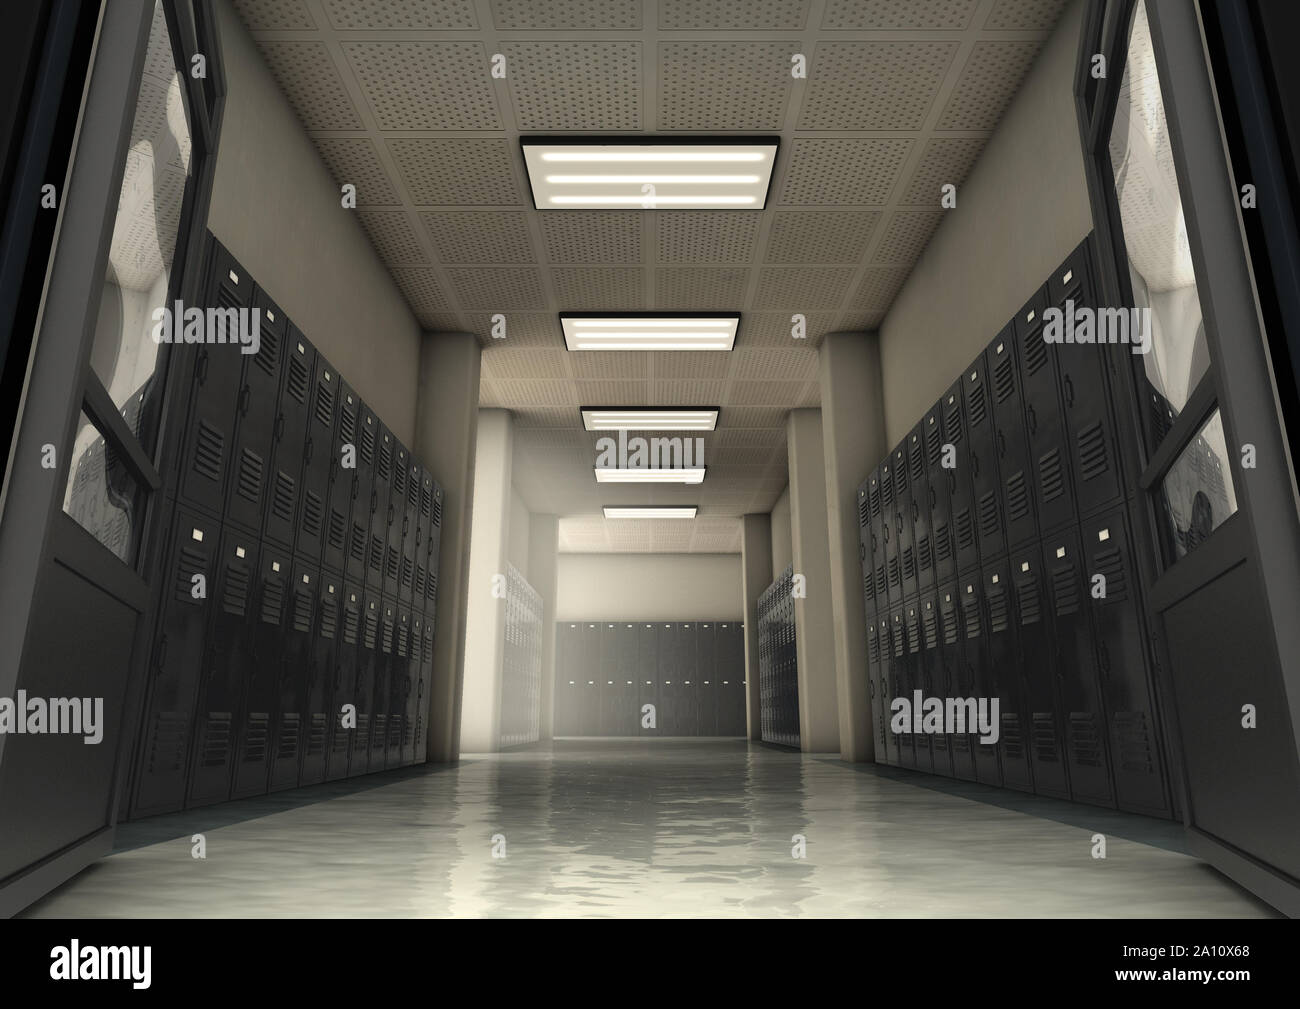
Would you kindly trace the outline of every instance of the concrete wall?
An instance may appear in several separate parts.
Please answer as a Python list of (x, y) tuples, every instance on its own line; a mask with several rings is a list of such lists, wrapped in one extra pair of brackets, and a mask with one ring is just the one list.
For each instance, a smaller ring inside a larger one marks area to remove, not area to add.
[(1083, 7), (1083, 0), (1072, 0), (967, 179), (958, 188), (956, 207), (949, 211), (880, 326), (887, 445), (896, 444), (981, 350), (1093, 227), (1072, 93)]
[(530, 531), (531, 516), (522, 498), (517, 490), (511, 489), (509, 524), (509, 540), (507, 546), (507, 559), (531, 584), (530, 561)]
[(215, 3), (228, 87), (208, 223), (209, 228), (407, 446), (415, 441), (420, 328), (352, 211), (341, 208), (339, 191), (230, 2)]
[(790, 491), (788, 484), (773, 507), (771, 513), (771, 546), (772, 576), (769, 580), (768, 585), (792, 563), (792, 545)]
[(738, 620), (742, 618), (741, 561), (740, 554), (559, 554), (556, 620), (622, 619), (627, 620)]

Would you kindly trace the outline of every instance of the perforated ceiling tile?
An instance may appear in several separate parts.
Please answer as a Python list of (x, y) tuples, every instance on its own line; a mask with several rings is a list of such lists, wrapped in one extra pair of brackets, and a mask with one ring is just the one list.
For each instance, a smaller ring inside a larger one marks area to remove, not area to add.
[[(602, 381), (632, 380), (643, 381), (648, 378), (650, 354), (645, 352), (616, 352), (593, 351), (567, 354), (574, 378), (583, 380)], [(614, 403), (600, 402), (586, 405), (624, 405)]]
[(343, 31), (388, 30), (466, 30), (478, 27), (472, 0), (322, 0), (331, 24), (337, 29)]
[(642, 310), (646, 308), (645, 273), (639, 268), (601, 267), (567, 268), (551, 269), (551, 278), (560, 311), (597, 310), (622, 311)]
[(645, 215), (641, 212), (595, 211), (552, 211), (539, 215), (549, 260), (556, 263), (628, 264), (642, 262), (642, 224)]
[(1043, 44), (1038, 41), (982, 41), (975, 44), (953, 92), (937, 124), (939, 130), (990, 130), (997, 124)]
[(734, 310), (739, 308), (744, 297), (749, 271), (745, 269), (703, 268), (661, 268), (656, 271), (656, 308), (670, 310)]
[(743, 211), (662, 211), (654, 213), (658, 238), (659, 261), (670, 263), (747, 263), (751, 260), (761, 215)]
[(1066, 4), (1064, 0), (997, 0), (984, 25), (985, 30), (1026, 30), (1049, 31), (1053, 28)]
[(911, 268), (898, 267), (868, 268), (850, 307), (857, 311), (887, 309), (902, 286)]
[(170, 81), (142, 74), (138, 93), (130, 138), (130, 148), (149, 157), (152, 162), (166, 154), (165, 163), (183, 172), (187, 172), (191, 153), (191, 140), (180, 127), (186, 117), (178, 79)]
[(390, 271), (412, 310), (426, 327), (426, 318), (451, 311), (448, 299), (440, 287), (433, 270), (426, 268), (392, 268)]
[(733, 381), (730, 391), (730, 401), (740, 405), (788, 406), (799, 393), (803, 383), (786, 381)]
[(811, 349), (817, 347), (825, 333), (832, 331), (836, 316), (833, 312), (804, 313), (803, 327), (806, 335), (797, 339), (793, 334), (797, 324), (792, 318), (793, 312), (743, 313), (737, 337), (736, 347), (766, 346), (797, 347), (804, 340)]
[(692, 380), (688, 381), (668, 381), (656, 379), (652, 385), (651, 396), (656, 406), (710, 406), (719, 404), (723, 398), (725, 383), (721, 381)]
[(520, 381), (504, 381), (498, 380), (495, 384), (502, 389), (509, 403), (530, 407), (574, 407), (578, 406), (571, 388), (572, 383), (542, 380)]
[(983, 138), (948, 137), (932, 139), (927, 143), (915, 172), (902, 198), (902, 205), (939, 207), (944, 185), (960, 186), (978, 157), (986, 142)]
[(312, 30), (316, 26), (303, 0), (234, 0), (234, 6), (245, 26), (251, 31), (274, 30)]
[(516, 425), (527, 428), (570, 428), (574, 422), (574, 412), (572, 406), (556, 407), (526, 407), (512, 405), (511, 409)]
[(503, 395), (496, 385), (486, 376), (480, 374), (479, 396), (478, 403), (480, 407), (505, 407), (506, 405)]
[(481, 42), (420, 42), (376, 41), (342, 43), (342, 47), (381, 129), (388, 131), (425, 130), (500, 130), (502, 125), (490, 72), (489, 56)]
[(318, 42), (281, 42), (259, 41), (258, 46), (264, 60), (304, 127), (309, 130), (360, 130), (362, 123), (325, 46)]
[(471, 269), (460, 268), (447, 270), (461, 308), (503, 312), (546, 308), (546, 303), (539, 270), (530, 268), (481, 268)]
[(542, 4), (534, 0), (491, 0), (493, 22), (498, 30), (639, 30), (642, 25), (640, 0), (550, 0)]
[(497, 325), (493, 317), (498, 313), (484, 313), (468, 312), (464, 314), (462, 324), (465, 330), (474, 334), (486, 346), (517, 347), (549, 347), (553, 349), (565, 349), (557, 315), (552, 313), (507, 311), (503, 313), (504, 335), (500, 340), (491, 336)]
[(523, 199), (517, 188), (509, 143), (504, 139), (388, 139), (387, 144), (416, 206), (505, 206), (522, 204)]
[(803, 348), (798, 349), (776, 348), (743, 348), (735, 351), (736, 365), (733, 377), (742, 380), (808, 380), (816, 377), (818, 356), (815, 350)]
[(574, 382), (577, 397), (579, 405), (640, 405), (646, 402), (649, 394), (648, 383), (643, 381), (579, 381)]
[(711, 0), (704, 2), (697, 0), (660, 0), (658, 25), (662, 30), (703, 30), (712, 29), (764, 31), (803, 30), (807, 16), (808, 0)]
[(526, 264), (535, 262), (526, 215), (523, 211), (464, 211), (460, 212), (426, 212), (419, 216), (430, 236), (439, 262), (451, 264)]
[[(481, 358), (482, 373), (494, 380), (527, 380), (542, 379), (567, 381), (570, 377), (567, 361), (570, 356), (564, 350), (533, 348), (509, 348), (489, 345), (484, 351)], [(492, 341), (497, 344), (506, 341)]]
[(812, 310), (837, 308), (845, 295), (854, 273), (851, 267), (820, 267), (800, 268), (764, 267), (760, 273), (755, 309), (787, 308), (792, 312), (805, 313)]
[(317, 149), (338, 185), (351, 184), (355, 186), (358, 207), (378, 205), (393, 205), (400, 202), (396, 190), (381, 163), (373, 142), (366, 138), (330, 138), (318, 136), (313, 139)]
[[(657, 352), (652, 355), (652, 365), (654, 377), (659, 380), (674, 381), (699, 379), (712, 380), (722, 380), (727, 377), (732, 366), (732, 353), (668, 352)], [(698, 405), (718, 405), (713, 403), (702, 403)]]
[(754, 428), (720, 428), (714, 434), (714, 444), (724, 451), (735, 449), (766, 451), (771, 451), (779, 444), (784, 444), (784, 439), (778, 437), (776, 429)]
[(659, 128), (677, 130), (775, 131), (782, 129), (792, 84), (790, 56), (800, 48), (795, 42), (690, 42), (662, 43), (659, 48), (660, 94)]
[(779, 202), (785, 205), (884, 205), (914, 141), (902, 138), (821, 139), (803, 138), (792, 143), (789, 165)]
[(859, 262), (864, 255), (873, 230), (880, 216), (878, 212), (810, 212), (782, 211), (774, 214), (764, 261), (771, 263), (796, 263), (819, 264)]
[(851, 310), (843, 314), (838, 328), (844, 331), (861, 331), (868, 332), (878, 328), (886, 313), (884, 309), (877, 310)]
[(812, 57), (812, 66), (798, 127), (805, 130), (920, 130), (958, 48), (958, 42), (824, 42), (817, 44)]
[(428, 256), (411, 226), (406, 211), (379, 211), (359, 210), (355, 213), (383, 262), (389, 266), (428, 263)]
[(576, 42), (526, 41), (503, 43), (501, 51), (507, 56), (507, 78), (519, 128), (526, 131), (573, 130), (635, 131), (642, 129), (641, 43), (635, 42), (593, 41)]
[(843, 30), (902, 29), (960, 30), (967, 28), (979, 0), (829, 0), (821, 25), (822, 29)]
[(944, 211), (899, 211), (893, 213), (880, 244), (874, 253), (873, 263), (913, 265), (942, 219)]

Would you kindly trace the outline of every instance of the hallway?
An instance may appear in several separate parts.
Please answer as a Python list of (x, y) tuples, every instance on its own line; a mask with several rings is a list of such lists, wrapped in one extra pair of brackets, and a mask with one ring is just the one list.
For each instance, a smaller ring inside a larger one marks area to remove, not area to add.
[[(117, 830), (118, 849), (24, 913), (33, 917), (488, 917), (492, 916), (835, 917), (1274, 917), (1273, 911), (1206, 865), (1183, 853), (1183, 830), (1176, 824), (873, 765), (858, 765), (727, 739), (565, 739), (543, 748), (469, 757), (454, 767), (427, 765), (128, 823)], [(1106, 860), (1091, 857), (1096, 832), (1106, 834)], [(205, 834), (206, 859), (192, 858), (193, 834)], [(806, 859), (791, 857), (796, 833), (806, 837)]]

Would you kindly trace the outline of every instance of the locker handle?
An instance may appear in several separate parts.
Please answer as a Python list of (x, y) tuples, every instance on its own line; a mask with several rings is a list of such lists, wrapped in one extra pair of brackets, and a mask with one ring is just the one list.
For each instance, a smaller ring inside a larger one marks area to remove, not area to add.
[(314, 443), (312, 438), (308, 436), (305, 446), (304, 453), (304, 462), (310, 465), (314, 451)]
[(392, 503), (388, 506), (387, 517), (387, 524), (391, 526), (394, 516), (394, 509)]
[(281, 412), (277, 417), (274, 429), (274, 440), (278, 441), (282, 438), (285, 428), (285, 415)]
[(354, 502), (358, 496), (359, 488), (359, 481), (358, 477), (354, 475), (352, 479), (351, 492), (351, 498)]
[(1101, 669), (1105, 673), (1109, 673), (1111, 668), (1108, 650), (1104, 641), (1098, 641), (1099, 646), (1098, 650)]
[(409, 516), (404, 515), (403, 520), (402, 534), (404, 538), (408, 534), (409, 524)]
[(1064, 375), (1062, 381), (1066, 406), (1071, 408), (1074, 404), (1074, 387), (1071, 379), (1068, 375)]
[(209, 361), (209, 356), (207, 350), (201, 350), (196, 370), (196, 372), (199, 384), (205, 384), (208, 375)]
[(978, 478), (980, 469), (979, 464), (979, 457), (973, 450), (970, 454), (970, 458), (972, 469), (972, 475)]
[(167, 650), (168, 638), (165, 633), (160, 636), (159, 643), (159, 650), (157, 662), (157, 671), (161, 672), (165, 664)]
[(372, 491), (369, 512), (373, 515), (377, 509), (377, 491)]
[(1037, 427), (1036, 413), (1032, 405), (1027, 406), (1027, 422), (1028, 429), (1031, 435), (1036, 433)]
[(866, 549), (864, 544), (860, 543), (859, 546), (859, 553), (860, 561), (865, 560), (866, 554)]
[(1005, 434), (1002, 430), (998, 430), (999, 457), (1005, 457), (1006, 453), (1006, 441)]
[(929, 503), (932, 511), (935, 509), (937, 500), (934, 488), (930, 486), (929, 491)]
[(251, 388), (246, 384), (242, 389), (240, 395), (239, 409), (241, 416), (246, 416), (248, 411), (251, 399)]

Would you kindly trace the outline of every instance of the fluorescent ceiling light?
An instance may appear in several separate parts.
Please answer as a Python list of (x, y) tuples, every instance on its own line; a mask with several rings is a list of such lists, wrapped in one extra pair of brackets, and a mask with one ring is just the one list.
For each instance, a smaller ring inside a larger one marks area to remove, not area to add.
[(585, 430), (591, 431), (644, 430), (690, 430), (711, 431), (715, 430), (719, 413), (718, 408), (656, 408), (580, 407)]
[(683, 519), (695, 519), (697, 512), (697, 506), (682, 507), (662, 506), (634, 507), (620, 507), (604, 506), (603, 513), (605, 518), (614, 519), (647, 519), (660, 518)]
[(644, 312), (608, 314), (596, 312), (559, 314), (567, 348), (571, 351), (584, 350), (668, 351), (673, 350), (702, 350), (729, 351), (733, 349), (740, 313), (711, 312), (707, 313), (662, 313)]
[(595, 467), (594, 471), (597, 483), (671, 483), (694, 484), (702, 483), (706, 471), (704, 467), (690, 468), (629, 468)]
[[(521, 137), (521, 146), (536, 208), (540, 210), (579, 209), (764, 209), (778, 145), (775, 137), (716, 137), (704, 138), (623, 136), (619, 137)], [(583, 166), (594, 166), (595, 170), (583, 171)]]

